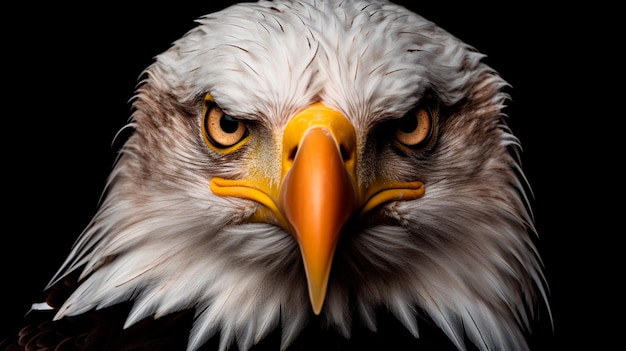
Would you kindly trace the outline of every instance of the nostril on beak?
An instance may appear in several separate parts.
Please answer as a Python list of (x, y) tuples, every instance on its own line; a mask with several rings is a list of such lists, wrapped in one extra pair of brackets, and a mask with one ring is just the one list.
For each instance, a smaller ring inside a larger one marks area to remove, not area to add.
[(344, 162), (350, 160), (351, 158), (351, 154), (342, 143), (340, 146), (340, 152), (342, 159)]
[(298, 149), (297, 145), (296, 147), (295, 145), (289, 153), (288, 160), (290, 161), (294, 161), (297, 154)]

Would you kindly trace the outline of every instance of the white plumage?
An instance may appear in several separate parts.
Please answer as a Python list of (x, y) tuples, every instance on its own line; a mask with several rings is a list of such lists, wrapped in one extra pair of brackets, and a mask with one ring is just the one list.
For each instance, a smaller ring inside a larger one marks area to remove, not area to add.
[[(348, 339), (356, 321), (375, 331), (377, 310), (386, 308), (417, 338), (422, 311), (463, 351), (466, 337), (480, 350), (527, 350), (525, 335), (539, 305), (547, 301), (541, 263), (534, 245), (535, 228), (527, 206), (526, 183), (517, 160), (518, 141), (504, 123), (505, 81), (481, 61), (483, 55), (427, 20), (391, 2), (286, 0), (239, 4), (200, 18), (197, 25), (147, 68), (133, 102), (132, 135), (125, 144), (108, 183), (103, 203), (50, 285), (78, 269), (84, 279), (55, 315), (56, 320), (133, 300), (125, 328), (151, 316), (157, 318), (185, 309), (195, 309), (196, 314), (187, 349), (196, 350), (213, 336), (220, 335), (220, 350), (235, 344), (246, 351), (277, 328), (281, 328), (281, 348), (288, 348), (314, 315), (299, 239), (280, 214), (267, 215), (267, 204), (236, 196), (223, 196), (212, 189), (213, 178), (266, 180), (269, 193), (281, 187), (284, 177), (286, 129), (295, 114), (319, 102), (346, 117), (355, 130), (354, 147), (345, 159), (354, 160), (353, 185), (364, 192), (385, 180), (423, 183), (424, 195), (383, 201), (361, 215), (356, 210), (343, 228), (337, 244), (319, 318)], [(394, 123), (424, 101), (431, 104), (435, 125), (428, 145), (420, 149), (399, 145), (393, 138)], [(248, 137), (231, 149), (214, 149), (203, 136), (203, 118), (212, 105), (246, 125)], [(357, 189), (358, 208), (367, 206)]]

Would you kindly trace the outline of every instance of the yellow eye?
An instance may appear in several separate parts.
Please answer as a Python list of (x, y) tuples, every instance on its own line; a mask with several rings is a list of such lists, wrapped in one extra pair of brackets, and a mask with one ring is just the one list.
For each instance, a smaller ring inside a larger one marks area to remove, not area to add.
[(226, 149), (237, 144), (247, 137), (249, 133), (245, 123), (225, 113), (214, 103), (208, 100), (203, 117), (203, 133), (206, 141), (216, 148), (221, 149)]
[(395, 139), (403, 145), (412, 149), (421, 148), (427, 145), (434, 135), (435, 123), (435, 116), (430, 107), (426, 104), (422, 104), (413, 109), (397, 121), (395, 133)]

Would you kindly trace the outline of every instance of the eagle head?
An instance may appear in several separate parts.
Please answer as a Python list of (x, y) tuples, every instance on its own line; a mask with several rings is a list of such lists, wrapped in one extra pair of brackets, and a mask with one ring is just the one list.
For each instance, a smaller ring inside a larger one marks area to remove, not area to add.
[(387, 310), (412, 334), (418, 338), (418, 320), (424, 315), (444, 332), (457, 349), (464, 350), (466, 338), (480, 350), (527, 350), (525, 334), (537, 304), (547, 298), (540, 259), (534, 244), (535, 230), (526, 195), (528, 188), (519, 164), (519, 142), (507, 126), (504, 113), (507, 83), (480, 59), (485, 56), (431, 22), (397, 4), (385, 1), (263, 1), (233, 5), (197, 19), (197, 26), (176, 41), (146, 69), (134, 95), (132, 117), (126, 127), (132, 129), (111, 172), (100, 207), (50, 284), (76, 271), (80, 272), (79, 285), (56, 312), (56, 320), (130, 301), (133, 305), (125, 321), (125, 328), (149, 317), (157, 319), (180, 310), (196, 310), (187, 348), (194, 351), (218, 334), (222, 350), (236, 343), (241, 351), (249, 349), (273, 330), (281, 328), (281, 346), (286, 349), (311, 320), (318, 317), (328, 327), (349, 339), (355, 322), (376, 331), (378, 311)]

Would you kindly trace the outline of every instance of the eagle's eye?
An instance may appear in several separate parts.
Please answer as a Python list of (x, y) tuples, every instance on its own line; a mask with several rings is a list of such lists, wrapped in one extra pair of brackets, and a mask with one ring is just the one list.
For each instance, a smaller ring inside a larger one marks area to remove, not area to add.
[(419, 105), (411, 110), (401, 118), (396, 121), (395, 138), (400, 144), (413, 150), (417, 149), (421, 149), (429, 144), (435, 133), (436, 117), (429, 105), (424, 103)]
[(207, 101), (203, 117), (203, 134), (208, 144), (218, 149), (225, 150), (237, 145), (246, 138), (249, 134), (246, 124), (244, 122), (224, 113), (214, 102)]

